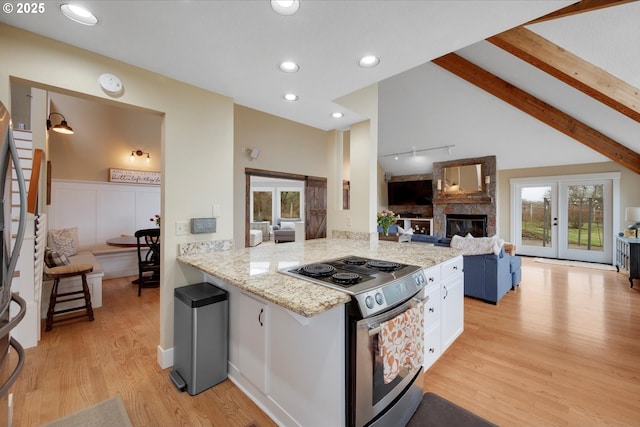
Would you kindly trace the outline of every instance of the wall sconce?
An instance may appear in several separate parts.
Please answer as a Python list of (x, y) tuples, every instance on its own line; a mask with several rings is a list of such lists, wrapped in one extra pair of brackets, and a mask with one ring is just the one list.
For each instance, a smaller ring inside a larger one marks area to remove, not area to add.
[(437, 182), (437, 190), (440, 191), (442, 190), (442, 183), (441, 179), (438, 179)]
[[(68, 124), (65, 118), (61, 113), (53, 112), (49, 114), (46, 122), (47, 130), (51, 129), (56, 132), (63, 134), (74, 134), (73, 130)], [(54, 126), (52, 126), (51, 119), (51, 115), (58, 115), (62, 117), (61, 123)]]
[(485, 176), (485, 184), (488, 185), (491, 183), (491, 179), (490, 175), (486, 175), (488, 176)]
[(140, 157), (146, 154), (146, 162), (149, 163), (150, 163), (150, 155), (148, 152), (144, 152), (141, 150), (132, 150), (131, 154), (130, 159), (132, 162), (134, 161), (136, 156)]
[(625, 221), (631, 222), (635, 223), (628, 226), (627, 228), (631, 230), (635, 230), (635, 238), (638, 238), (638, 230), (640, 227), (640, 207), (627, 207), (625, 210)]

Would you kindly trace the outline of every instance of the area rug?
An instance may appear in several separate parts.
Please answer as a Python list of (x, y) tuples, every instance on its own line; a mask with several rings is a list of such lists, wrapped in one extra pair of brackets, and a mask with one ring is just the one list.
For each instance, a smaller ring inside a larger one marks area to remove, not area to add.
[(578, 267), (594, 269), (609, 271), (615, 271), (616, 269), (614, 266), (606, 264), (565, 260), (542, 258), (534, 258), (534, 262), (549, 264), (569, 266), (572, 267)]
[(449, 401), (434, 393), (429, 392), (424, 395), (422, 400), (415, 413), (407, 425), (407, 427), (496, 427), (498, 426)]
[(44, 425), (43, 427), (132, 427), (131, 423), (123, 403), (122, 398), (118, 395), (116, 396), (52, 422)]

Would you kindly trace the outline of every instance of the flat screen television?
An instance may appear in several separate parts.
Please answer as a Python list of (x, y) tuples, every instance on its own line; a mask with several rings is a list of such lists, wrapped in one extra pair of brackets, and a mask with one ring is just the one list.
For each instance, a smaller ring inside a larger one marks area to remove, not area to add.
[(432, 185), (432, 180), (419, 180), (417, 181), (392, 181), (388, 182), (388, 199), (389, 205), (432, 205), (433, 190)]

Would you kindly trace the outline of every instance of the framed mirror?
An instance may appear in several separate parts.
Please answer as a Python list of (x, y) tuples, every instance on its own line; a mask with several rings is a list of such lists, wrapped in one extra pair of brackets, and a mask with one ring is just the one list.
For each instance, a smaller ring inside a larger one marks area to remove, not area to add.
[(442, 190), (445, 195), (467, 194), (482, 193), (484, 190), (483, 186), (484, 182), (483, 166), (480, 162), (475, 164), (459, 165), (448, 166), (443, 169), (443, 175)]

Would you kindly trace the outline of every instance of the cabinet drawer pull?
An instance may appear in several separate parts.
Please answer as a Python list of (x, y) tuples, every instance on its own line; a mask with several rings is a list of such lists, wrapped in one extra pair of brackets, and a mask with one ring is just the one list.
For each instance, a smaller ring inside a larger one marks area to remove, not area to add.
[(258, 316), (258, 321), (260, 324), (260, 326), (264, 326), (263, 322), (262, 317), (264, 313), (264, 308), (261, 308), (261, 309)]
[(429, 352), (431, 353), (435, 353), (435, 349), (433, 348), (429, 348)]
[(429, 307), (428, 311), (432, 313), (435, 311), (434, 307)]

